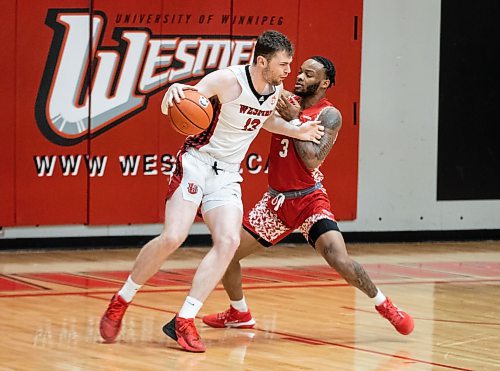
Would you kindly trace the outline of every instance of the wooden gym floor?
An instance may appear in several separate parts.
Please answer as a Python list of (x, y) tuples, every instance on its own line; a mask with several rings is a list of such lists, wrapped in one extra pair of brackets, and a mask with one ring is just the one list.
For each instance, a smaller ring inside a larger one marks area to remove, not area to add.
[[(370, 300), (345, 283), (313, 250), (305, 245), (282, 245), (243, 260), (247, 301), (257, 324), (255, 330), (213, 329), (196, 320), (198, 328), (207, 346), (206, 354), (186, 353), (162, 333), (161, 328), (179, 309), (187, 293), (195, 267), (206, 252), (207, 248), (183, 248), (175, 252), (159, 273), (139, 293), (126, 314), (119, 341), (114, 344), (104, 344), (99, 336), (98, 323), (111, 295), (120, 287), (135, 259), (139, 249), (33, 252), (0, 252), (0, 370), (500, 370), (500, 241), (394, 244), (352, 244), (348, 246), (351, 256), (363, 264), (376, 283), (393, 302), (413, 315), (415, 320), (415, 331), (409, 336), (399, 335), (390, 324), (376, 313)], [(199, 315), (225, 310), (229, 304), (224, 292), (219, 286), (205, 303)]]

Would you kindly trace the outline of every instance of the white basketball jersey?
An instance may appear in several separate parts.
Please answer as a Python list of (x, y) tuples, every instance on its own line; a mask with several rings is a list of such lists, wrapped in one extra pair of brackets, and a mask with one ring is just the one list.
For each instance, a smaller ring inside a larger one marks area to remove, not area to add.
[(210, 155), (216, 159), (230, 164), (241, 163), (252, 141), (256, 137), (264, 122), (273, 113), (284, 85), (276, 86), (274, 92), (267, 95), (261, 95), (255, 91), (249, 73), (248, 65), (237, 65), (228, 67), (235, 75), (242, 89), (240, 96), (235, 100), (220, 105), (219, 111), (213, 113), (217, 123), (199, 135), (189, 137), (186, 144)]

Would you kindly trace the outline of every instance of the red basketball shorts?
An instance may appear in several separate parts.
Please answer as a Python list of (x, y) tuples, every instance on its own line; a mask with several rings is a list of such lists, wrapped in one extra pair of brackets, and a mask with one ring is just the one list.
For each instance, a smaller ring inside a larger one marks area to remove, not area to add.
[[(243, 227), (250, 233), (263, 245), (267, 247), (275, 244), (290, 234), (295, 230), (298, 229), (313, 247), (319, 235), (329, 230), (339, 230), (334, 215), (331, 211), (330, 202), (325, 190), (322, 188), (300, 198), (285, 199), (281, 205), (277, 197), (273, 197), (269, 192), (265, 193), (260, 201), (244, 216)], [(313, 236), (312, 229), (315, 231)]]

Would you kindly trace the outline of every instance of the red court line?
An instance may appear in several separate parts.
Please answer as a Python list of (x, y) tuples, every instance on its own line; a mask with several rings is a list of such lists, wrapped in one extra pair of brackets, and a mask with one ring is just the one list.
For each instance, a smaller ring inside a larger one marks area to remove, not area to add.
[(113, 282), (108, 280), (96, 279), (80, 274), (60, 273), (33, 273), (29, 274), (17, 274), (16, 276), (47, 282), (64, 285), (72, 287), (81, 288), (85, 289), (88, 288), (117, 288), (122, 286), (122, 283), (118, 282)]
[(334, 269), (329, 266), (303, 266), (293, 267), (294, 271), (300, 272), (301, 274), (312, 277), (322, 280), (343, 280), (339, 273), (337, 273)]
[[(194, 268), (190, 274), (186, 275), (185, 272), (172, 272), (160, 271), (149, 280), (146, 283), (147, 286), (151, 286), (160, 287), (172, 285), (178, 286), (180, 285), (191, 284), (195, 272)], [(88, 275), (94, 277), (99, 277), (116, 280), (123, 282), (127, 279), (130, 274), (130, 271), (107, 271), (103, 272), (87, 272)], [(247, 277), (243, 274), (243, 284), (273, 282), (268, 280), (251, 277)]]
[[(335, 278), (339, 276), (333, 269), (328, 267), (328, 273), (320, 270), (312, 271), (308, 269), (301, 269), (304, 267), (242, 267), (242, 275), (244, 280), (252, 282), (304, 282), (309, 281), (324, 280), (333, 277)], [(184, 269), (178, 269), (172, 270), (178, 273), (188, 276), (191, 281), (195, 273), (195, 269), (186, 268)]]
[[(183, 274), (174, 272), (172, 273), (170, 272), (160, 271), (157, 273), (146, 282), (146, 285), (151, 286), (156, 286), (179, 285), (191, 284), (192, 276), (187, 276)], [(121, 285), (127, 279), (130, 274), (130, 271), (111, 271), (107, 272), (92, 272), (86, 273), (93, 276), (105, 278), (119, 280)]]
[(0, 291), (25, 291), (42, 290), (46, 290), (47, 288), (42, 286), (26, 282), (15, 277), (3, 275), (0, 275)]
[(157, 286), (163, 286), (165, 282), (174, 282), (171, 284), (177, 285), (182, 284), (186, 284), (190, 285), (195, 272), (196, 270), (192, 269), (186, 272), (184, 271), (180, 272), (176, 270), (170, 271), (160, 271), (156, 274), (149, 280), (148, 279), (148, 284), (153, 284)]
[[(500, 282), (500, 278), (490, 279), (487, 278), (483, 279), (457, 280), (443, 281), (445, 280), (434, 281), (419, 281), (377, 282), (378, 286), (387, 285), (407, 285), (430, 284), (472, 284), (481, 283)], [(270, 285), (246, 286), (242, 288), (245, 290), (290, 289), (296, 288), (298, 289), (338, 287), (344, 287), (351, 286), (346, 282), (339, 283), (310, 284), (290, 285), (291, 284), (282, 285), (278, 284), (274, 285)], [(24, 297), (47, 296), (62, 296), (66, 295), (71, 296), (84, 296), (100, 294), (113, 294), (117, 291), (102, 290), (102, 291), (70, 292), (51, 292), (22, 294), (0, 294), (0, 298), (15, 298)], [(186, 292), (188, 292), (191, 287), (187, 286), (186, 287), (169, 289), (142, 289), (139, 293), (145, 294), (150, 293)], [(225, 289), (222, 287), (218, 287), (214, 290), (221, 291)]]
[(305, 344), (312, 345), (323, 345), (325, 344), (321, 341), (318, 341), (314, 340), (314, 341), (307, 339), (298, 339), (295, 337), (282, 337), (282, 339), (286, 340), (293, 341)]
[(301, 336), (297, 336), (292, 334), (287, 333), (278, 331), (269, 331), (261, 329), (255, 328), (255, 330), (279, 335), (286, 339), (296, 341), (303, 343), (314, 343), (312, 344), (320, 343), (324, 345), (329, 345), (353, 350), (358, 351), (400, 359), (417, 363), (426, 364), (434, 366), (437, 366), (449, 369), (465, 371), (472, 371), (472, 369), (462, 368), (444, 364), (440, 363), (421, 360), (414, 358), (402, 356), (395, 354), (386, 353), (350, 345), (326, 341), (319, 340)]
[[(417, 363), (432, 365), (455, 370), (468, 371), (472, 371), (472, 369), (467, 369), (439, 363), (416, 359), (416, 358), (407, 357), (368, 349), (350, 345), (316, 339), (279, 331), (273, 330), (267, 330), (256, 327), (253, 330), (261, 332), (279, 335), (282, 339), (301, 342), (310, 345), (327, 345), (344, 348), (356, 351), (378, 355), (392, 358), (396, 358)], [(145, 305), (132, 303), (129, 305), (133, 306), (166, 313), (176, 314), (176, 312)], [(89, 298), (108, 301), (109, 300), (96, 296), (88, 295)], [(195, 318), (202, 319), (201, 315)]]
[(272, 283), (277, 282), (272, 280), (262, 278), (252, 277), (246, 276), (244, 272), (242, 272), (242, 283), (245, 284), (255, 284)]
[[(339, 279), (343, 279), (334, 269), (327, 265), (320, 266), (310, 265), (307, 266), (296, 267), (299, 269), (304, 269), (312, 271), (317, 275), (319, 274), (325, 277), (331, 278), (332, 280)], [(374, 268), (375, 264), (364, 264), (363, 266), (369, 274), (372, 279), (382, 279), (401, 278), (396, 276), (379, 271)]]
[(130, 273), (129, 271), (105, 271), (101, 272), (97, 271), (99, 272), (87, 272), (87, 275), (88, 274), (95, 277), (100, 277), (108, 279), (112, 279), (117, 280), (123, 282), (127, 279)]
[(279, 282), (299, 282), (316, 281), (322, 278), (320, 274), (315, 277), (305, 275), (301, 275), (299, 269), (294, 270), (282, 268), (257, 268), (245, 268), (242, 273), (246, 276), (278, 281)]
[[(436, 279), (441, 278), (449, 279), (454, 277), (473, 274), (478, 276), (495, 277), (500, 273), (500, 263), (492, 262), (467, 262), (463, 263), (455, 262), (424, 262), (424, 263), (398, 264), (366, 264), (365, 267), (373, 278), (379, 278), (384, 277), (389, 279), (408, 278)], [(130, 273), (126, 271), (102, 271), (100, 272), (81, 272), (77, 273), (59, 272), (14, 274), (7, 276), (4, 281), (0, 280), (0, 291), (17, 291), (28, 290), (25, 285), (13, 285), (8, 278), (24, 277), (52, 283), (85, 289), (104, 288), (115, 288), (120, 286)], [(300, 283), (316, 281), (343, 281), (337, 272), (327, 265), (292, 267), (257, 267), (243, 268), (242, 272), (244, 284), (289, 283)], [(165, 270), (160, 271), (151, 278), (145, 285), (159, 287), (189, 285), (195, 273), (195, 268)]]

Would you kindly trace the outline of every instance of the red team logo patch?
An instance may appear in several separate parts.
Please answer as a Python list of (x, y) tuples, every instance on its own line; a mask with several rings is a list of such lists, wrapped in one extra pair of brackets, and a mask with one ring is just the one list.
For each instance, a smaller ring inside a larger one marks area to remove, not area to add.
[(198, 186), (196, 184), (192, 183), (188, 183), (188, 187), (187, 189), (189, 193), (194, 195), (195, 194), (198, 192)]

